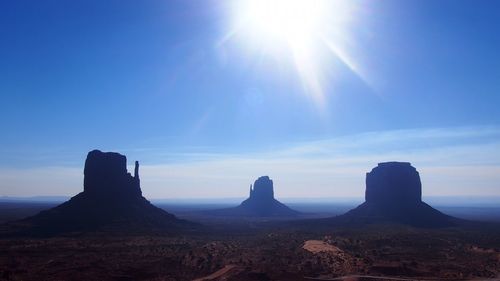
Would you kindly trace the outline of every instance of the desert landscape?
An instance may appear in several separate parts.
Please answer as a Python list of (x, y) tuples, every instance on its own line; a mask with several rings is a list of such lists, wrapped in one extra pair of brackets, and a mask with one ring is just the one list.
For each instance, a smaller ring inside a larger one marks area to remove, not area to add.
[[(395, 162), (380, 164), (367, 175), (367, 193), (366, 202), (343, 215), (324, 218), (301, 218), (298, 211), (293, 211), (274, 199), (273, 182), (266, 176), (256, 180), (250, 193), (252, 203), (241, 212), (232, 211), (242, 207), (190, 213), (190, 218), (197, 222), (182, 219), (149, 204), (141, 194), (138, 163), (136, 161), (134, 178), (126, 172), (126, 157), (116, 153), (105, 153), (95, 150), (88, 153), (85, 165), (84, 191), (65, 203), (27, 218), (2, 224), (0, 244), (0, 275), (3, 280), (498, 280), (500, 273), (500, 223), (471, 221), (444, 215), (421, 201), (421, 185), (418, 172), (408, 163)], [(114, 190), (121, 190), (121, 197), (111, 196)], [(207, 220), (211, 215), (217, 219)]]
[(470, 229), (424, 230), (392, 225), (382, 225), (359, 229), (338, 229), (327, 231), (288, 230), (250, 227), (244, 231), (248, 234), (226, 232), (222, 233), (212, 232), (197, 235), (161, 236), (110, 236), (103, 234), (42, 239), (0, 239), (0, 250), (2, 254), (0, 260), (2, 280), (498, 280), (500, 264), (500, 230), (498, 226), (492, 229)]
[(0, 281), (315, 281), (500, 281), (500, 0), (9, 0), (0, 1)]

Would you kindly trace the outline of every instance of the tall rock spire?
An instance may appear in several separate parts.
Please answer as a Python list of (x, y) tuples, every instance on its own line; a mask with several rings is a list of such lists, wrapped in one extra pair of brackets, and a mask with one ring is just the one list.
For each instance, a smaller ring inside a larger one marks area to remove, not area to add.
[(138, 182), (139, 179), (139, 162), (137, 161), (135, 161), (134, 177)]

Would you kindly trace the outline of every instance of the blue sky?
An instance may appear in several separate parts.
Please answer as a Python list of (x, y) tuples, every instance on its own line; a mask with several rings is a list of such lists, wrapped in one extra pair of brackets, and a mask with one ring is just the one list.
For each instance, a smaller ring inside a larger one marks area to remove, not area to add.
[[(318, 196), (362, 196), (364, 174), (380, 161), (397, 160), (412, 162), (429, 182), (428, 193), (438, 195), (499, 195), (500, 96), (500, 5), (494, 1), (354, 1), (349, 23), (342, 27), (342, 42), (337, 42), (352, 64), (319, 46), (314, 53), (321, 62), (318, 72), (305, 71), (307, 75), (315, 74), (321, 83), (323, 97), (320, 102), (311, 96), (286, 46), (279, 44), (263, 51), (259, 43), (246, 41), (245, 34), (237, 34), (225, 40), (233, 25), (234, 15), (230, 1), (5, 1), (0, 4), (0, 132), (0, 195), (71, 195), (81, 190), (83, 162), (88, 151), (95, 148), (127, 154), (130, 162), (136, 159), (143, 163), (143, 190), (150, 197), (209, 197), (207, 186), (217, 188), (216, 197), (239, 196), (258, 175), (269, 174), (282, 188), (277, 194), (290, 197)], [(312, 186), (318, 186), (313, 193), (308, 192)], [(459, 173), (460, 183), (453, 181)]]

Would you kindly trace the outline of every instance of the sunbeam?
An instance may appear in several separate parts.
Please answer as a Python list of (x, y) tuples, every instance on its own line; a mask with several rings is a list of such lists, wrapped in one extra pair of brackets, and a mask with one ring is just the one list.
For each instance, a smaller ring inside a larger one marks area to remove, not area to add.
[[(347, 51), (343, 48), (348, 42), (350, 26), (355, 22), (355, 5), (353, 1), (337, 0), (332, 1), (322, 0), (309, 1), (305, 0), (240, 0), (232, 8), (232, 19), (229, 31), (223, 37), (219, 44), (225, 44), (231, 41), (233, 37), (244, 38), (244, 44), (251, 47), (257, 52), (259, 56), (266, 55), (277, 57), (289, 56), (301, 81), (305, 93), (320, 107), (324, 107), (327, 97), (325, 90), (330, 79), (323, 70), (327, 69), (325, 54), (330, 54), (340, 60), (352, 71), (361, 77), (364, 82), (366, 79), (365, 74), (360, 72), (358, 65)], [(324, 53), (323, 48), (329, 51)]]

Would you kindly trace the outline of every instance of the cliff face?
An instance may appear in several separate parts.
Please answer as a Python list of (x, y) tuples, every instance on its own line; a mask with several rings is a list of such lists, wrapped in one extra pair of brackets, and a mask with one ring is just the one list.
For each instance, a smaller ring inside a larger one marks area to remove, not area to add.
[(269, 201), (274, 199), (274, 194), (273, 181), (267, 176), (261, 176), (254, 182), (253, 189), (251, 184), (250, 189), (249, 199), (259, 201)]
[(365, 199), (367, 203), (390, 205), (411, 204), (417, 204), (421, 202), (422, 187), (419, 174), (416, 169), (406, 162), (387, 162), (385, 163), (379, 163), (377, 167), (373, 168), (372, 171), (366, 174), (366, 186)]
[(102, 152), (98, 150), (94, 150), (88, 153), (85, 163), (84, 172), (84, 192), (92, 196), (107, 197), (114, 197), (118, 196), (122, 197), (137, 198), (142, 196), (139, 177), (139, 164), (137, 160), (135, 163), (135, 170), (133, 178), (127, 171), (126, 165), (127, 161), (126, 157), (120, 154), (112, 152)]
[(18, 232), (30, 235), (43, 236), (48, 236), (71, 232), (85, 232), (108, 231), (117, 232), (121, 234), (160, 232), (176, 232), (180, 230), (187, 230), (198, 227), (194, 224), (177, 218), (173, 215), (153, 205), (142, 196), (139, 177), (139, 162), (135, 162), (134, 176), (127, 172), (126, 164), (127, 160), (125, 156), (112, 152), (102, 152), (98, 150), (94, 150), (88, 153), (84, 169), (84, 191), (73, 197), (68, 201), (58, 206), (18, 222), (23, 227)]

